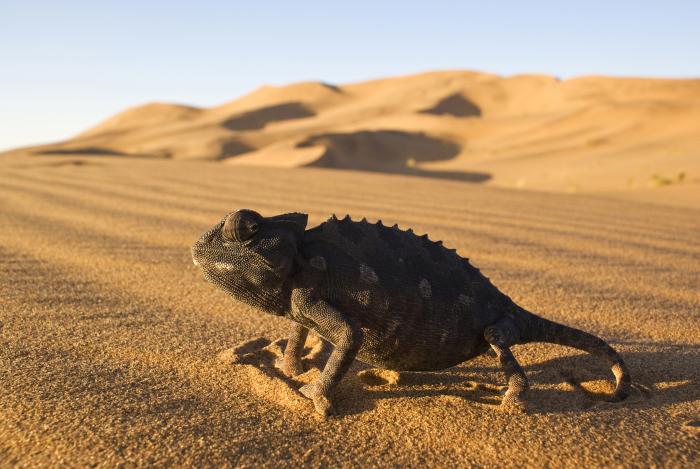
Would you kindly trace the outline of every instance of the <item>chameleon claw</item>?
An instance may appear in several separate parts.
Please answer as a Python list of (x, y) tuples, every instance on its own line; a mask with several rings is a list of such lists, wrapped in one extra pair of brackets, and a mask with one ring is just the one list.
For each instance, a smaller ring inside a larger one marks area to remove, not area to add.
[(502, 410), (511, 413), (527, 413), (529, 406), (528, 401), (521, 395), (517, 393), (506, 391), (505, 395), (499, 407)]
[(303, 386), (299, 389), (300, 393), (313, 401), (316, 412), (324, 417), (335, 414), (336, 412), (333, 403), (329, 398), (318, 391), (315, 383), (311, 383)]

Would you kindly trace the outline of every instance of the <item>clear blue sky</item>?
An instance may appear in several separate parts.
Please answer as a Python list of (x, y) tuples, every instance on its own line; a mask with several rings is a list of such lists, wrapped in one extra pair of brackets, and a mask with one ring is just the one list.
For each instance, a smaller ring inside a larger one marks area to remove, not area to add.
[(129, 1), (64, 1), (0, 0), (0, 148), (66, 138), (129, 106), (149, 101), (169, 101), (208, 106), (228, 101), (262, 84), (280, 84), (311, 79), (339, 83), (437, 69), (474, 69), (508, 75), (529, 71), (568, 77), (584, 74), (685, 77), (700, 77), (700, 0), (516, 1), (354, 1), (345, 3), (329, 1)]

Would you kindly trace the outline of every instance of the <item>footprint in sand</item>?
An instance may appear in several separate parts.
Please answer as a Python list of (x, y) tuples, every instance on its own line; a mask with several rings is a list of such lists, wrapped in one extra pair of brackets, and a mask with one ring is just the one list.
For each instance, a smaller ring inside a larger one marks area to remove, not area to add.
[(249, 389), (262, 398), (295, 410), (303, 408), (309, 410), (313, 409), (312, 403), (297, 391), (302, 385), (312, 382), (320, 375), (320, 369), (317, 363), (319, 357), (323, 354), (325, 347), (324, 342), (317, 337), (309, 335), (304, 352), (303, 360), (305, 372), (300, 375), (290, 378), (283, 374), (276, 365), (281, 360), (286, 344), (286, 339), (280, 339), (273, 341), (263, 337), (256, 338), (242, 343), (221, 352), (218, 356), (219, 362), (240, 367), (249, 380)]
[[(285, 375), (278, 367), (286, 346), (286, 338), (272, 341), (262, 336), (239, 344), (220, 353), (218, 357), (222, 363), (239, 367), (249, 381), (248, 388), (261, 398), (294, 410), (303, 409), (315, 414), (312, 403), (299, 393), (298, 389), (305, 384), (311, 383), (319, 377), (328, 355), (329, 349), (326, 343), (318, 337), (310, 334), (306, 343), (302, 359), (305, 372), (292, 378)], [(369, 367), (358, 372), (356, 376), (359, 382), (350, 386), (360, 384), (368, 388), (397, 385), (402, 382), (402, 374), (396, 371)], [(466, 398), (483, 404), (496, 405), (500, 403), (500, 394), (505, 391), (505, 386), (495, 386), (482, 383), (468, 381), (462, 385), (473, 394)]]
[(396, 371), (374, 368), (359, 371), (357, 376), (364, 385), (372, 387), (377, 386), (398, 384), (400, 380), (400, 373)]
[[(222, 363), (239, 367), (249, 379), (249, 388), (256, 394), (265, 399), (289, 408), (297, 409), (304, 408), (312, 411), (311, 402), (301, 395), (298, 390), (302, 385), (312, 382), (318, 378), (325, 361), (328, 350), (327, 344), (317, 336), (310, 334), (305, 345), (302, 361), (304, 365), (305, 372), (292, 378), (285, 375), (279, 368), (286, 344), (286, 338), (273, 341), (263, 337), (259, 337), (239, 344), (229, 349), (223, 351), (217, 356)], [(356, 376), (363, 385), (373, 387), (398, 384), (400, 379), (400, 372), (375, 368), (360, 370)]]

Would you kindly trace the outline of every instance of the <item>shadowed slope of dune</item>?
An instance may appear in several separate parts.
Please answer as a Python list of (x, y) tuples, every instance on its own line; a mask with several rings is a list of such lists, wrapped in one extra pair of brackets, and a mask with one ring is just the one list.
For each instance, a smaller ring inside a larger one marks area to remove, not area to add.
[(332, 107), (346, 100), (348, 97), (344, 95), (342, 88), (331, 84), (320, 82), (301, 82), (285, 86), (275, 86), (265, 85), (260, 87), (248, 94), (208, 110), (209, 115), (219, 118), (252, 111), (269, 106), (291, 102), (301, 102), (310, 109), (317, 111)]
[(108, 149), (96, 147), (79, 147), (75, 148), (62, 148), (39, 150), (33, 153), (37, 155), (91, 155), (114, 156), (126, 156), (126, 154), (124, 153)]
[(378, 170), (396, 171), (409, 168), (419, 162), (440, 160), (454, 158), (460, 151), (459, 146), (451, 142), (429, 137), (422, 133), (414, 133), (386, 130), (375, 130), (350, 133), (324, 134), (312, 136), (305, 141), (298, 144), (300, 148), (316, 145), (323, 145), (326, 149), (325, 153), (309, 166), (345, 169)]
[(299, 102), (290, 102), (261, 108), (243, 113), (227, 119), (221, 125), (226, 128), (235, 131), (256, 130), (261, 129), (271, 122), (312, 117), (315, 113)]
[(489, 174), (460, 171), (424, 171), (417, 166), (421, 163), (433, 161), (448, 160), (459, 154), (460, 146), (450, 141), (429, 137), (422, 133), (414, 133), (386, 130), (375, 130), (344, 133), (315, 135), (304, 141), (297, 144), (297, 148), (320, 147), (324, 149), (317, 158), (304, 166), (338, 169), (346, 169), (415, 175), (460, 180), (466, 182), (482, 182), (489, 179)]
[[(590, 77), (561, 80), (543, 75), (500, 76), (477, 72), (445, 71), (375, 80), (338, 86), (315, 82), (298, 83), (287, 86), (263, 86), (245, 96), (210, 109), (156, 103), (130, 109), (65, 142), (24, 149), (19, 152), (50, 153), (84, 153), (97, 147), (103, 152), (181, 159), (230, 160), (231, 164), (286, 167), (319, 166), (361, 170), (400, 172), (451, 178), (462, 173), (464, 180), (483, 181), (499, 186), (564, 191), (621, 191), (654, 186), (661, 179), (700, 188), (700, 158), (696, 158), (700, 142), (700, 80), (678, 80)], [(441, 146), (433, 146), (436, 153), (430, 156), (415, 135), (422, 134), (429, 140), (452, 142), (459, 150), (446, 159)], [(319, 151), (312, 151), (307, 143), (321, 135), (329, 136)], [(413, 162), (411, 168), (400, 168), (400, 160)], [(368, 153), (356, 150), (364, 145), (368, 142)], [(490, 175), (488, 179), (470, 177), (475, 174)]]
[(460, 94), (456, 93), (442, 99), (432, 107), (419, 111), (426, 114), (443, 115), (449, 115), (457, 117), (476, 117), (481, 116), (481, 109), (472, 102)]

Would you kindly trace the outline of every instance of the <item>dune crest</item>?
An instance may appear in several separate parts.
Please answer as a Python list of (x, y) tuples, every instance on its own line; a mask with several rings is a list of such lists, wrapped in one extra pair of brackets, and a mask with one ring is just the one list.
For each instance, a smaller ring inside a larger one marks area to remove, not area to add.
[(95, 135), (107, 134), (132, 130), (149, 126), (160, 125), (180, 121), (184, 121), (194, 119), (202, 113), (202, 109), (191, 106), (163, 103), (150, 103), (143, 105), (133, 107), (121, 112), (98, 125), (81, 133), (76, 137), (78, 139)]

